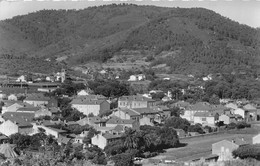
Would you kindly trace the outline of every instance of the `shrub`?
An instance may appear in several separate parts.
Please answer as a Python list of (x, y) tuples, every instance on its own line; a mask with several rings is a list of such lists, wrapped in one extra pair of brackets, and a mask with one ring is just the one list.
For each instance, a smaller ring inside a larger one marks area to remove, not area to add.
[(260, 144), (255, 144), (253, 145), (248, 145), (242, 146), (232, 152), (232, 153), (234, 157), (238, 157), (242, 159), (249, 158), (253, 158), (259, 160), (260, 160)]
[(246, 123), (247, 122), (242, 121), (244, 122), (238, 122), (237, 125), (237, 129), (239, 129), (251, 127), (251, 125)]
[(227, 125), (227, 129), (235, 129), (237, 126), (237, 124), (233, 122)]

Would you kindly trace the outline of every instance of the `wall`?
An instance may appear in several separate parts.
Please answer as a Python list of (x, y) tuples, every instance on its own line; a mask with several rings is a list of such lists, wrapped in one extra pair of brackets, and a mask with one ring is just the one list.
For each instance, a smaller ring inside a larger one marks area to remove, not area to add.
[(74, 108), (86, 115), (90, 115), (88, 114), (93, 113), (95, 117), (96, 116), (99, 114), (100, 106), (101, 105), (86, 105), (72, 104), (72, 108)]

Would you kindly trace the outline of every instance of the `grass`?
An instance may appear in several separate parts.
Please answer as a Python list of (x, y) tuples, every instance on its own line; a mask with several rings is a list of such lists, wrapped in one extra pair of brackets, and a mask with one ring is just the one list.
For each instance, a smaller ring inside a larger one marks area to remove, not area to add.
[(205, 156), (211, 154), (211, 150), (212, 144), (225, 139), (242, 138), (244, 138), (246, 142), (252, 143), (252, 137), (258, 133), (258, 129), (248, 128), (248, 129), (229, 131), (225, 133), (221, 133), (217, 135), (213, 135), (202, 137), (198, 137), (184, 140), (180, 140), (181, 143), (185, 143), (188, 145), (184, 147), (167, 149), (166, 152), (154, 157), (156, 159), (166, 159), (180, 161), (185, 161), (189, 160), (193, 158), (197, 158)]

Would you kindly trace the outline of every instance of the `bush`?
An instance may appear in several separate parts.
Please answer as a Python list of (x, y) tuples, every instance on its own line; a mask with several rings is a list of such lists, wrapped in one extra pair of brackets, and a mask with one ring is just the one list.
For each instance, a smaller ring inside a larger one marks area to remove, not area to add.
[(232, 129), (236, 129), (237, 128), (237, 124), (233, 122), (229, 124), (228, 123), (227, 128), (228, 130)]
[(257, 160), (260, 160), (260, 144), (255, 144), (253, 145), (248, 145), (242, 146), (232, 152), (232, 153), (234, 157), (238, 157), (242, 159), (249, 158), (253, 158)]
[(251, 125), (246, 123), (247, 122), (238, 122), (237, 125), (237, 129), (240, 129), (247, 128), (251, 127)]

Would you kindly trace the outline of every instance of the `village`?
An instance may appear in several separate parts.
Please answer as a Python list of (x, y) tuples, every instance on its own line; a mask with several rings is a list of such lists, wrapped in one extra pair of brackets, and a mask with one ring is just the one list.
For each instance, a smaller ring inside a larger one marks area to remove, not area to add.
[[(173, 160), (170, 155), (164, 158), (157, 158), (158, 152), (152, 154), (145, 157), (132, 157), (131, 162), (136, 162), (140, 164), (172, 164), (178, 162), (182, 162), (194, 163), (204, 161), (216, 162), (234, 160), (232, 153), (235, 150), (244, 145), (255, 144), (260, 143), (260, 135), (257, 135), (260, 120), (259, 103), (243, 99), (219, 99), (219, 104), (212, 104), (203, 101), (194, 103), (174, 99), (170, 91), (165, 92), (159, 89), (155, 89), (143, 94), (127, 95), (123, 95), (116, 98), (107, 97), (100, 94), (94, 94), (93, 90), (88, 87), (87, 81), (83, 82), (76, 81), (75, 85), (80, 84), (79, 88), (70, 95), (59, 93), (58, 97), (56, 91), (65, 84), (67, 80), (67, 75), (64, 69), (56, 74), (53, 78), (47, 77), (45, 83), (38, 80), (28, 81), (24, 75), (18, 77), (12, 82), (10, 81), (1, 83), (3, 89), (8, 86), (8, 89), (13, 89), (12, 93), (7, 93), (1, 91), (0, 96), (1, 100), (0, 137), (1, 146), (0, 151), (6, 158), (15, 158), (20, 155), (14, 151), (14, 147), (19, 145), (10, 144), (10, 140), (14, 142), (14, 135), (18, 134), (32, 136), (42, 133), (53, 138), (59, 146), (67, 147), (68, 145), (79, 146), (83, 147), (81, 153), (87, 148), (96, 147), (107, 156), (106, 149), (118, 141), (126, 139), (126, 133), (143, 130), (150, 127), (159, 130), (158, 128), (170, 127), (177, 135), (178, 142), (183, 143), (182, 141), (201, 138), (201, 140), (210, 138), (215, 135), (220, 135), (231, 130), (248, 130), (255, 129), (253, 137), (226, 137), (220, 138), (207, 147), (211, 149), (206, 153), (178, 161), (178, 157)], [(145, 80), (145, 75), (140, 74), (138, 75), (131, 75), (128, 82), (136, 82)], [(163, 93), (161, 99), (151, 97)], [(175, 147), (168, 144), (166, 149), (170, 147)], [(31, 93), (29, 89), (35, 89)], [(8, 149), (8, 153), (2, 152)], [(41, 146), (46, 146), (41, 142)]]

